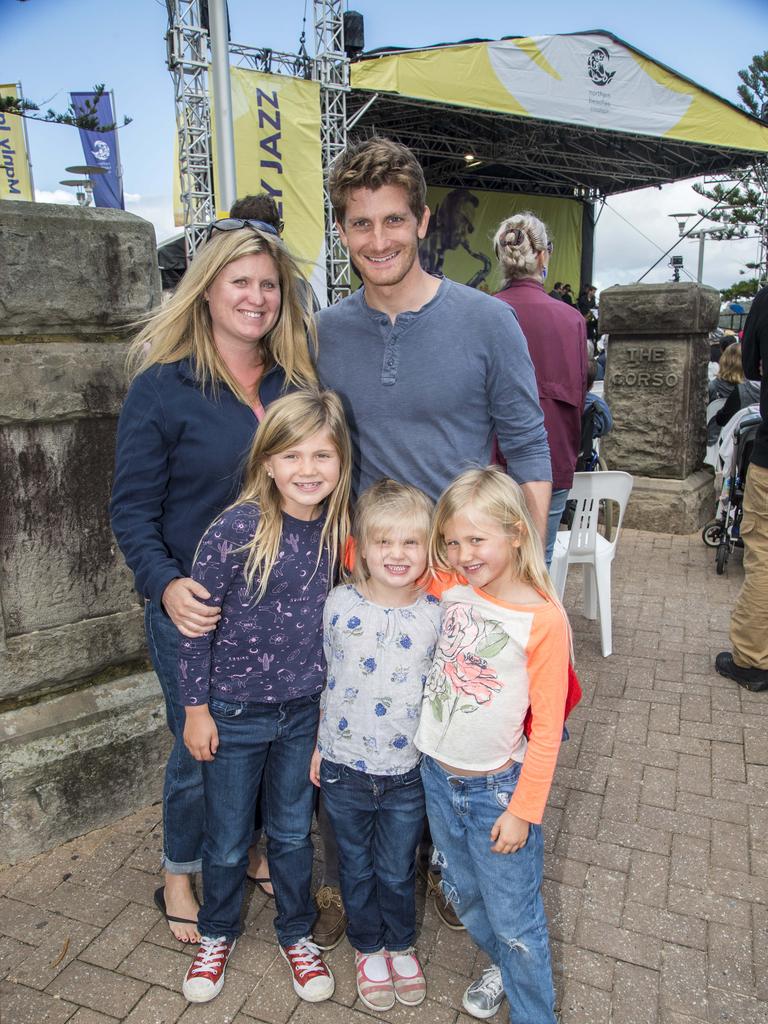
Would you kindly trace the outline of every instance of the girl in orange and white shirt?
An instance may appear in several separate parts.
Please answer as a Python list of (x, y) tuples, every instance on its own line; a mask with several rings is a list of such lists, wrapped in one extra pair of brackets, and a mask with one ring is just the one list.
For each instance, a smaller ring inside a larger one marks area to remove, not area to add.
[[(554, 1024), (554, 998), (546, 916), (541, 895), (543, 864), (542, 820), (563, 733), (571, 643), (570, 627), (546, 571), (540, 541), (530, 520), (519, 485), (495, 468), (466, 471), (445, 490), (437, 505), (429, 544), (432, 568), (457, 574), (458, 582), (444, 591), (441, 637), (425, 689), (420, 724), (415, 743), (424, 754), (422, 770), (430, 826), (445, 895), (478, 945), (489, 955), (493, 965), (464, 993), (464, 1009), (475, 1017), (492, 1017), (507, 993), (511, 1021)], [(532, 713), (530, 739), (526, 739), (523, 726), (529, 709)]]

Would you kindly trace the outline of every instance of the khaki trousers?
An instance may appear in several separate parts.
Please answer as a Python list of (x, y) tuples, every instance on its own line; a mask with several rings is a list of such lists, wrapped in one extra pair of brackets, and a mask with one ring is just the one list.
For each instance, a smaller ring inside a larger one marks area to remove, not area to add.
[(730, 632), (734, 661), (742, 667), (768, 670), (768, 469), (752, 463), (748, 471), (743, 502), (743, 517), (740, 531), (744, 542), (744, 561), (745, 579), (732, 614)]

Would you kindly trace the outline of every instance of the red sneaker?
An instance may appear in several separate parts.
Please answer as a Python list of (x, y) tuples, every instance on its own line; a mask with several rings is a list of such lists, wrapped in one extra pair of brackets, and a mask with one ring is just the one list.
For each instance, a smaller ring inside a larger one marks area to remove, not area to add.
[(309, 1002), (319, 1002), (330, 998), (335, 988), (335, 982), (332, 973), (322, 958), (318, 948), (307, 936), (287, 947), (279, 947), (281, 954), (287, 961), (291, 969), (294, 990), (299, 997)]
[(203, 937), (197, 954), (186, 974), (182, 988), (183, 995), (190, 1002), (201, 1003), (209, 1001), (216, 997), (223, 986), (226, 967), (230, 956), (235, 946), (236, 940), (229, 942), (223, 936), (215, 939)]

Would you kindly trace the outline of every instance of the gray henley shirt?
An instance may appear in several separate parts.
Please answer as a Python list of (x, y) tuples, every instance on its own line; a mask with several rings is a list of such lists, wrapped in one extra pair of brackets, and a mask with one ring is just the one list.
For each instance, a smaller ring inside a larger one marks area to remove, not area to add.
[(338, 304), (321, 310), (316, 316), (319, 338), (318, 375), (322, 385), (339, 393), (350, 425), (354, 450), (353, 491), (356, 495), (383, 476), (419, 487), (435, 500), (451, 480), (463, 470), (489, 464), (495, 433), (509, 473), (518, 483), (551, 480), (550, 455), (533, 367), (517, 317), (509, 304), (444, 278), (434, 298), (418, 311), (400, 313), (393, 324), (387, 314), (367, 306), (363, 287)]

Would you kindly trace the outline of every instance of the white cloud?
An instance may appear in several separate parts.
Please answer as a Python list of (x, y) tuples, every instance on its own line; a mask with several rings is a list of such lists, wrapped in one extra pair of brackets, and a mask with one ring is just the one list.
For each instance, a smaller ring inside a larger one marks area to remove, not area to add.
[(180, 230), (174, 226), (172, 201), (169, 195), (147, 195), (125, 193), (126, 210), (153, 223), (158, 243)]
[(35, 189), (35, 201), (42, 203), (55, 203), (69, 205), (75, 205), (77, 202), (74, 190), (68, 191), (61, 189), (51, 191), (38, 189)]
[[(612, 197), (601, 213), (595, 236), (595, 283), (599, 289), (615, 284), (627, 284), (638, 280), (679, 237), (678, 225), (669, 214), (709, 208), (712, 204), (694, 192), (690, 180), (665, 186), (661, 189), (651, 188)], [(745, 262), (755, 260), (757, 241), (751, 240), (715, 241), (705, 240), (703, 283), (719, 288), (727, 287), (737, 280)], [(696, 280), (698, 264), (699, 240), (684, 240), (643, 279), (646, 284), (672, 280), (672, 272), (668, 264), (672, 254), (683, 256), (685, 273), (680, 278), (685, 281)], [(687, 227), (692, 228), (697, 216), (688, 219)], [(701, 226), (708, 226), (713, 222), (704, 220)]]

